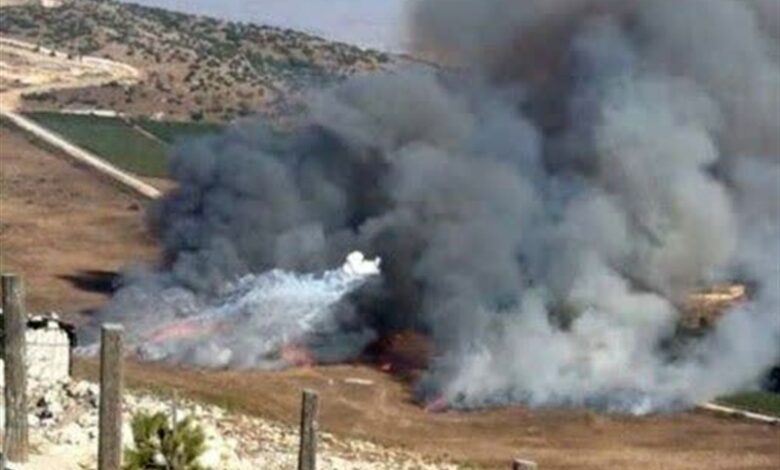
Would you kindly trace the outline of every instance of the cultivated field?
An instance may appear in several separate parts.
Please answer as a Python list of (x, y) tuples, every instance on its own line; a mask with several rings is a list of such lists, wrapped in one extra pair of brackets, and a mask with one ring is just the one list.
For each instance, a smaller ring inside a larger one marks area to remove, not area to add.
[(176, 122), (159, 122), (146, 119), (129, 120), (121, 118), (86, 115), (64, 114), (52, 112), (35, 112), (27, 114), (30, 118), (47, 128), (61, 135), (71, 142), (93, 153), (118, 167), (143, 177), (162, 178), (167, 177), (167, 159), (172, 146), (182, 139), (192, 138), (216, 132), (221, 129), (220, 125), (208, 123)]
[(147, 119), (139, 119), (132, 122), (135, 125), (150, 133), (159, 139), (169, 144), (174, 144), (179, 140), (199, 137), (218, 132), (224, 127), (218, 124), (203, 122), (193, 122), (155, 121)]
[(775, 393), (760, 391), (749, 391), (718, 399), (716, 402), (742, 409), (774, 416), (780, 417), (780, 393)]
[(33, 113), (28, 116), (45, 127), (61, 135), (71, 142), (97, 155), (115, 165), (141, 176), (162, 177), (166, 172), (166, 145), (139, 132), (119, 118), (110, 118), (52, 113)]

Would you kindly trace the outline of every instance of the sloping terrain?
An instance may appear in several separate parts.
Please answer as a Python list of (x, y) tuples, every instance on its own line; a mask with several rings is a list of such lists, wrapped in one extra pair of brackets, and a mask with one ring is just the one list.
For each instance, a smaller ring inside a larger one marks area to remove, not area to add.
[[(523, 406), (472, 412), (427, 413), (414, 401), (409, 383), (370, 364), (322, 366), (275, 372), (187, 370), (130, 362), (127, 373), (129, 385), (153, 389), (179, 389), (182, 394), (203, 399), (269, 419), (292, 423), (297, 415), (300, 388), (309, 387), (321, 392), (322, 430), (415, 451), (436, 458), (459, 461), (478, 467), (505, 468), (514, 456), (532, 458), (548, 469), (654, 468), (659, 469), (774, 469), (780, 465), (780, 428), (712, 416), (696, 412), (645, 417), (606, 416), (583, 410), (528, 410)], [(142, 202), (97, 179), (91, 173), (31, 144), (23, 135), (0, 126), (0, 253), (3, 271), (16, 271), (26, 276), (31, 310), (56, 309), (67, 313), (103, 304), (111, 287), (112, 273), (131, 260), (154, 260), (155, 243), (143, 226)], [(96, 364), (91, 360), (81, 360), (75, 369), (78, 376), (95, 378)]]
[(106, 300), (111, 288), (112, 274), (134, 260), (151, 261), (156, 253), (154, 241), (147, 232), (143, 220), (143, 201), (123, 192), (86, 170), (75, 166), (66, 160), (34, 145), (27, 137), (3, 124), (0, 128), (0, 265), (3, 271), (12, 271), (24, 276), (27, 284), (28, 303), (31, 310), (53, 310), (69, 312), (96, 307)]
[[(292, 422), (297, 415), (300, 387), (319, 389), (322, 401), (322, 428), (331, 432), (371, 440), (469, 464), (504, 469), (514, 455), (538, 460), (543, 468), (772, 469), (780, 467), (780, 428), (717, 417), (695, 412), (645, 417), (606, 416), (583, 410), (528, 410), (522, 406), (473, 412), (427, 413), (414, 401), (409, 383), (370, 364), (323, 366), (275, 372), (181, 370), (157, 365), (130, 363), (128, 381), (135, 386), (179, 389), (184, 393), (273, 420)], [(27, 7), (2, 12), (0, 32), (70, 49), (72, 54), (102, 53), (144, 68), (148, 79), (137, 86), (112, 85), (39, 94), (26, 106), (45, 109), (64, 107), (105, 107), (138, 114), (161, 112), (176, 117), (228, 118), (259, 106), (271, 112), (280, 109), (281, 97), (301, 90), (292, 77), (325, 82), (347, 74), (378, 67), (382, 58), (351, 61), (345, 53), (331, 52), (325, 41), (310, 53), (320, 68), (310, 74), (286, 71), (297, 65), (288, 58), (319, 40), (295, 33), (268, 28), (238, 25), (119, 4), (79, 1), (69, 8), (50, 10)], [(143, 202), (98, 179), (95, 175), (33, 144), (17, 132), (0, 126), (0, 268), (25, 275), (31, 310), (54, 309), (70, 314), (101, 305), (110, 293), (115, 272), (131, 260), (154, 260), (157, 246), (143, 224)], [(95, 377), (94, 361), (80, 361), (76, 370), (80, 376)]]
[(64, 137), (72, 143), (97, 155), (106, 161), (140, 176), (163, 177), (167, 175), (166, 154), (169, 150), (164, 143), (137, 130), (122, 119), (84, 115), (71, 115), (55, 113), (31, 113), (29, 117), (46, 128)]
[(133, 5), (89, 0), (78, 0), (62, 8), (50, 9), (34, 6), (7, 7), (0, 17), (0, 34), (66, 50), (73, 56), (95, 55), (128, 63), (144, 71), (145, 79), (134, 87), (117, 84), (33, 95), (26, 103), (28, 109), (50, 110), (65, 107), (108, 108), (136, 115), (162, 115), (169, 118), (201, 118), (224, 120), (259, 110), (271, 115), (288, 112), (297, 106), (305, 89), (329, 84), (356, 73), (373, 71), (390, 65), (395, 60), (389, 55), (327, 40), (295, 31), (257, 25), (234, 23)]
[[(130, 363), (128, 374), (131, 385), (155, 389), (162, 387), (179, 389), (181, 393), (262, 417), (294, 424), (299, 406), (301, 387), (319, 390), (322, 421), (321, 428), (339, 435), (368, 440), (411, 450), (436, 458), (464, 463), (469, 468), (507, 468), (513, 457), (536, 460), (542, 469), (665, 469), (699, 470), (704, 469), (776, 469), (780, 463), (780, 427), (715, 416), (699, 412), (690, 412), (637, 417), (599, 414), (588, 410), (532, 410), (519, 406), (469, 412), (429, 413), (413, 401), (409, 385), (368, 365), (341, 365), (312, 367), (275, 372), (185, 370), (150, 364)], [(89, 361), (79, 364), (79, 375), (95, 378), (97, 364)]]
[[(87, 58), (77, 58), (72, 55), (50, 49), (42, 48), (33, 44), (3, 37), (0, 41), (0, 109), (9, 110), (18, 108), (24, 94), (46, 93), (58, 89), (76, 87), (98, 86), (107, 83), (133, 84), (140, 76), (140, 72), (133, 67), (108, 60), (91, 57)], [(0, 19), (4, 18), (4, 13)]]

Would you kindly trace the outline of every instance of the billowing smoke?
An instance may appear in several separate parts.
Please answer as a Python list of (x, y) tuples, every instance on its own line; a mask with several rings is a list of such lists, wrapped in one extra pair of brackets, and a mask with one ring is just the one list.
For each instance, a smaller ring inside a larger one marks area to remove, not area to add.
[[(755, 383), (780, 356), (780, 45), (776, 2), (725, 0), (424, 0), (413, 7), (409, 40), (420, 54), (448, 63), (442, 71), (419, 67), (352, 79), (313, 98), (305, 123), (290, 133), (278, 133), (256, 122), (244, 122), (217, 136), (180, 147), (170, 170), (180, 187), (162, 201), (151, 216), (165, 249), (161, 272), (133, 275), (101, 318), (121, 318), (142, 338), (162, 323), (242, 308), (229, 332), (210, 327), (199, 340), (172, 340), (157, 346), (155, 357), (204, 366), (264, 366), (292, 331), (321, 361), (353, 357), (375, 337), (410, 328), (430, 336), (436, 353), (418, 389), (423, 397), (441, 396), (454, 406), (471, 407), (517, 402), (539, 405), (586, 405), (612, 410), (640, 412), (682, 406)], [(751, 300), (730, 311), (707, 335), (685, 336), (679, 329), (685, 295), (708, 284), (737, 279), (751, 284)], [(322, 276), (301, 274), (283, 302), (262, 279), (284, 272), (321, 273), (338, 265), (352, 249), (383, 258), (381, 279), (321, 293)], [(283, 328), (285, 312), (294, 318), (315, 311), (317, 328)], [(236, 294), (248, 290), (256, 301), (235, 308)]]

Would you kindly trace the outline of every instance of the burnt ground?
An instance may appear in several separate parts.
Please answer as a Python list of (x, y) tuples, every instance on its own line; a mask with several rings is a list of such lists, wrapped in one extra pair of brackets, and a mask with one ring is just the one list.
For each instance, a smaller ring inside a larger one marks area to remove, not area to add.
[[(413, 399), (408, 383), (367, 364), (308, 367), (280, 372), (198, 371), (131, 362), (127, 371), (128, 384), (156, 389), (173, 389), (236, 409), (287, 422), (296, 422), (301, 387), (317, 388), (321, 397), (321, 428), (335, 433), (359, 437), (481, 467), (508, 468), (508, 462), (516, 456), (537, 460), (543, 469), (780, 469), (780, 428), (696, 412), (637, 417), (603, 415), (585, 410), (532, 410), (517, 407), (471, 412), (426, 413)], [(142, 202), (62, 159), (31, 144), (24, 136), (0, 126), (0, 257), (3, 271), (15, 271), (24, 275), (28, 284), (28, 299), (31, 310), (56, 309), (73, 317), (79, 310), (93, 308), (106, 301), (113, 285), (113, 274), (131, 260), (153, 260), (157, 248), (143, 225)], [(80, 360), (75, 367), (78, 376), (95, 376), (96, 364), (91, 360)], [(349, 378), (365, 378), (370, 384), (345, 382)]]

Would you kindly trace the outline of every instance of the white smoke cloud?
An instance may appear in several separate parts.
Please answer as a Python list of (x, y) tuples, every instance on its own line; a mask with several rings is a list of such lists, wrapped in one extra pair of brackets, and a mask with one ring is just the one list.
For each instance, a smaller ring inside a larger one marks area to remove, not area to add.
[[(294, 365), (281, 354), (286, 346), (306, 346), (321, 360), (338, 360), (355, 356), (375, 335), (354, 319), (354, 310), (343, 304), (347, 296), (379, 274), (379, 260), (365, 260), (361, 252), (350, 253), (343, 267), (318, 274), (298, 274), (276, 269), (259, 274), (250, 274), (223, 285), (219, 294), (205, 297), (188, 290), (176, 288), (160, 288), (159, 283), (132, 285), (119, 293), (113, 304), (101, 315), (105, 318), (113, 315), (130, 326), (130, 343), (143, 359), (176, 362), (191, 362), (205, 367), (274, 368)], [(154, 321), (148, 322), (151, 310), (155, 312)], [(94, 346), (88, 346), (84, 353), (94, 352)]]

